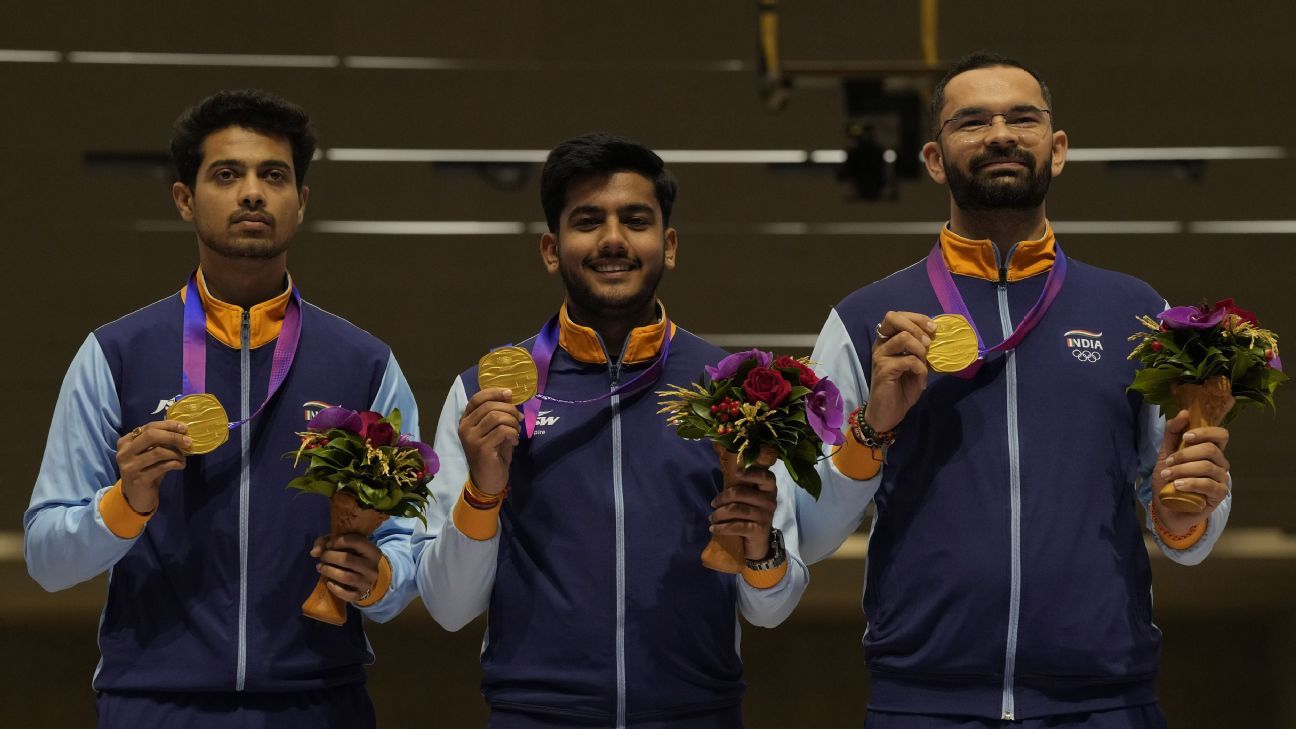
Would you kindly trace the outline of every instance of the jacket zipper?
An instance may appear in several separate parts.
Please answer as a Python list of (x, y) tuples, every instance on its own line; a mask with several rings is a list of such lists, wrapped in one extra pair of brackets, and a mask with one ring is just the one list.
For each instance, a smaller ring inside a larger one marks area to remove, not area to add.
[[(625, 523), (622, 460), (622, 432), (620, 416), (620, 396), (614, 393), (610, 399), (612, 418), (613, 491), (616, 533), (616, 668), (617, 694), (616, 729), (626, 729), (626, 705), (627, 683), (625, 645), (626, 606)], [(628, 336), (615, 363), (609, 358), (610, 389), (616, 390), (621, 372), (621, 363), (629, 337)], [(605, 358), (607, 354), (606, 346), (603, 345)]]
[[(237, 649), (238, 653), (237, 664), (236, 690), (243, 691), (245, 687), (247, 659), (247, 602), (250, 482), (250, 427), (239, 428), (241, 447), (241, 461), (239, 503), (239, 607)], [(250, 418), (251, 374), (250, 351), (250, 312), (246, 309), (242, 311), (240, 363), (241, 419)]]
[[(1006, 721), (1015, 721), (1014, 679), (1020, 617), (1021, 583), (1021, 506), (1020, 451), (1017, 400), (1017, 374), (1015, 349), (1006, 352), (1006, 399), (1010, 489), (1011, 581), (1007, 636), (1005, 650), (1004, 681), (1000, 717)], [(1008, 299), (1007, 261), (1011, 261), (1013, 250), (1010, 250), (1006, 260), (1002, 262), (997, 290), (1001, 328), (1005, 340), (1013, 331)]]

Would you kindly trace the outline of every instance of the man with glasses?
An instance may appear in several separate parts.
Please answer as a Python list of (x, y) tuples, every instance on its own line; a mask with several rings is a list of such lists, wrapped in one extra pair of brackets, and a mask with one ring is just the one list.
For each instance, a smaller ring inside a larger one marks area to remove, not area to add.
[[(1015, 60), (980, 52), (955, 63), (932, 95), (935, 138), (922, 149), (928, 174), (950, 190), (950, 215), (927, 259), (853, 293), (832, 309), (812, 357), (839, 386), (852, 409), (846, 446), (820, 467), (825, 486), (818, 502), (797, 494), (802, 555), (807, 563), (827, 557), (860, 525), (870, 500), (875, 504), (863, 607), (870, 622), (864, 642), (871, 673), (868, 729), (983, 727), (1163, 727), (1154, 689), (1161, 634), (1151, 620), (1150, 570), (1135, 498), (1160, 549), (1176, 562), (1193, 565), (1205, 558), (1227, 522), (1231, 502), (1223, 427), (1188, 430), (1186, 412), (1163, 422), (1159, 412), (1126, 389), (1135, 374), (1124, 339), (1140, 315), (1156, 315), (1166, 304), (1146, 283), (1066, 258), (1047, 221), (1044, 203), (1050, 180), (1064, 169), (1068, 136), (1055, 128), (1049, 91), (1038, 75)], [(1163, 507), (1160, 487), (1173, 482), (1176, 489), (1205, 496), (1207, 509), (1186, 515)]]

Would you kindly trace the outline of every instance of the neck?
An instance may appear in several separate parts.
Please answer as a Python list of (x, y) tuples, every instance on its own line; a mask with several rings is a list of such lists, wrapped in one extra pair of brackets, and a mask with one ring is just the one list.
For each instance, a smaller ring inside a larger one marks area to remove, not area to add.
[(1042, 238), (1047, 228), (1045, 210), (1042, 204), (1036, 208), (1025, 210), (963, 210), (951, 204), (950, 228), (953, 232), (965, 238), (976, 240), (989, 239), (996, 245), (1001, 254), (1005, 254), (1018, 242)]
[(286, 252), (269, 259), (233, 258), (220, 255), (200, 245), (200, 261), (204, 282), (210, 294), (222, 301), (247, 309), (282, 293), (286, 285)]
[(633, 329), (655, 323), (657, 319), (657, 306), (655, 298), (649, 300), (645, 307), (631, 310), (601, 311), (584, 310), (569, 298), (566, 303), (568, 316), (573, 322), (590, 328), (599, 334), (611, 362), (623, 351), (627, 337)]

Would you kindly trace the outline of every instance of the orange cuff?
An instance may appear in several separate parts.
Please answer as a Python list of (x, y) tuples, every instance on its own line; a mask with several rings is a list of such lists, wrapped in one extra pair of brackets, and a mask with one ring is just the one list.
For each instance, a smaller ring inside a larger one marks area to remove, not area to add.
[(848, 430), (845, 437), (845, 443), (832, 457), (833, 463), (839, 472), (855, 481), (864, 481), (874, 478), (879, 472), (883, 464), (883, 456), (881, 451), (861, 444)]
[(139, 514), (128, 503), (122, 491), (122, 484), (119, 479), (103, 496), (99, 503), (99, 510), (105, 524), (114, 535), (122, 539), (133, 539), (139, 536), (146, 524), (151, 518), (154, 512), (147, 514)]
[(498, 501), (492, 508), (486, 509), (476, 508), (466, 502), (462, 489), (452, 511), (452, 521), (457, 529), (470, 538), (479, 541), (485, 541), (493, 538), (498, 531), (499, 522), (498, 516), (503, 500)]
[(778, 584), (787, 572), (789, 563), (786, 561), (775, 569), (757, 571), (744, 567), (741, 574), (745, 582), (752, 587), (759, 589), (768, 589)]
[(1149, 504), (1149, 512), (1151, 516), (1153, 525), (1158, 535), (1164, 544), (1174, 550), (1185, 550), (1196, 544), (1206, 532), (1208, 520), (1192, 525), (1185, 534), (1175, 534), (1170, 532), (1161, 522), (1158, 514), (1155, 500)]
[(359, 607), (367, 607), (372, 605), (381, 600), (389, 588), (392, 580), (392, 572), (390, 564), (385, 555), (381, 555), (378, 567), (378, 574), (377, 579), (367, 599), (355, 601), (355, 605)]

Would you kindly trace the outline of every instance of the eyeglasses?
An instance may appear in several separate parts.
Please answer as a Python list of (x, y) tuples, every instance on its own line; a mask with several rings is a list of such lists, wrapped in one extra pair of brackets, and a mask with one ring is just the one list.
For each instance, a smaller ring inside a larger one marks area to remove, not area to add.
[(951, 136), (971, 140), (980, 138), (993, 126), (995, 117), (1002, 117), (1006, 126), (1019, 137), (1025, 139), (1036, 139), (1048, 129), (1051, 117), (1051, 110), (1032, 107), (1019, 107), (1006, 112), (972, 111), (956, 115), (942, 122), (937, 137), (948, 129)]

